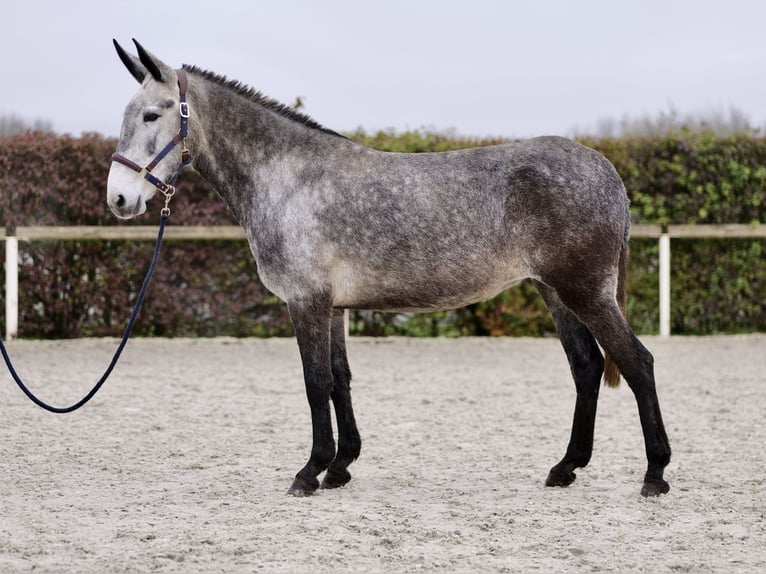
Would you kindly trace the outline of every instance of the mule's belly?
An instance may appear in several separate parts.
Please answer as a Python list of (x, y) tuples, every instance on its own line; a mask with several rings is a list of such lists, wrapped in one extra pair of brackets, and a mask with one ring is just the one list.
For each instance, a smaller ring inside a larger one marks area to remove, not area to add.
[(476, 270), (466, 269), (459, 271), (444, 269), (437, 271), (432, 269), (401, 276), (397, 274), (380, 275), (359, 270), (342, 263), (333, 269), (332, 280), (333, 303), (334, 307), (399, 312), (425, 312), (458, 308), (491, 298), (530, 275), (520, 266), (507, 267), (501, 271), (482, 269)]

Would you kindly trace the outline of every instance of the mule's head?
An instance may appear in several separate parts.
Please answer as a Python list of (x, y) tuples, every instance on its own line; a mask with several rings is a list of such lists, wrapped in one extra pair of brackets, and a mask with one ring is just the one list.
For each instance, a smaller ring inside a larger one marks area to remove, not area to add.
[[(128, 53), (114, 40), (114, 45), (121, 60), (135, 79), (140, 83), (141, 87), (128, 104), (124, 113), (117, 153), (138, 166), (147, 166), (178, 132), (180, 123), (179, 111), (179, 92), (176, 72), (148, 52), (134, 39), (139, 57)], [(157, 193), (157, 188), (132, 169), (115, 161), (110, 168), (107, 186), (107, 204), (118, 218), (128, 219), (146, 212), (146, 203)], [(152, 170), (152, 174), (165, 182), (181, 162), (181, 151), (176, 148), (158, 165)]]

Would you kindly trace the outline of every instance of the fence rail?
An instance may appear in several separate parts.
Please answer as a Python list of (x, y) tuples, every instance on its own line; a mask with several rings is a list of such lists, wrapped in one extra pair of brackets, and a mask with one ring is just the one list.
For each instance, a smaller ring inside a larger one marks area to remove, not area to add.
[[(19, 239), (32, 241), (49, 240), (152, 240), (156, 239), (158, 228), (153, 226), (39, 226), (23, 227), (19, 226), (14, 229), (0, 229), (0, 239), (11, 237)], [(243, 228), (236, 226), (170, 226), (165, 229), (164, 236), (165, 240), (237, 240), (246, 238)]]
[[(16, 337), (18, 330), (18, 241), (77, 240), (81, 241), (116, 240), (152, 240), (156, 238), (157, 228), (152, 226), (21, 226), (14, 228), (0, 229), (0, 240), (4, 240), (6, 249), (5, 267), (6, 273), (5, 293), (6, 297), (5, 322), (6, 329), (5, 338), (9, 340)], [(666, 337), (670, 335), (670, 301), (671, 239), (692, 239), (715, 238), (723, 239), (744, 238), (766, 238), (766, 225), (731, 224), (709, 225), (670, 225), (665, 229), (658, 225), (635, 224), (631, 226), (631, 238), (656, 238), (659, 243), (659, 281), (660, 335)], [(177, 226), (166, 228), (164, 236), (166, 240), (188, 241), (211, 240), (243, 240), (247, 237), (240, 226)]]

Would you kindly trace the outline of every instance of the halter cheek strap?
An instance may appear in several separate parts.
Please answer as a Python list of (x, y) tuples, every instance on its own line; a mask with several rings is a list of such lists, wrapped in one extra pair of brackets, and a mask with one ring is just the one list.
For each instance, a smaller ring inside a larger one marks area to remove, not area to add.
[[(181, 122), (179, 132), (159, 153), (147, 166), (143, 167), (118, 153), (112, 154), (111, 161), (119, 163), (138, 173), (159, 190), (166, 197), (166, 203), (161, 213), (169, 216), (168, 202), (175, 192), (174, 185), (185, 166), (191, 162), (191, 154), (186, 142), (188, 132), (189, 106), (186, 100), (187, 83), (187, 77), (184, 69), (178, 69), (177, 73), (180, 99), (179, 110)], [(182, 144), (182, 162), (169, 181), (165, 182), (154, 176), (151, 172), (178, 144)]]

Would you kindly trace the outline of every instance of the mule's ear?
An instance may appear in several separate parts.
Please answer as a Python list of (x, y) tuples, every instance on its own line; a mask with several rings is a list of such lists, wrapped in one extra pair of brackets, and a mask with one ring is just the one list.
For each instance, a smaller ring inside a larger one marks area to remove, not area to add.
[(120, 59), (134, 78), (141, 84), (146, 76), (147, 70), (141, 63), (138, 58), (126, 52), (114, 38), (113, 43)]
[(157, 82), (164, 82), (163, 73), (163, 69), (168, 67), (160, 61), (146, 50), (134, 38), (133, 41), (136, 47), (140, 61), (146, 69)]

